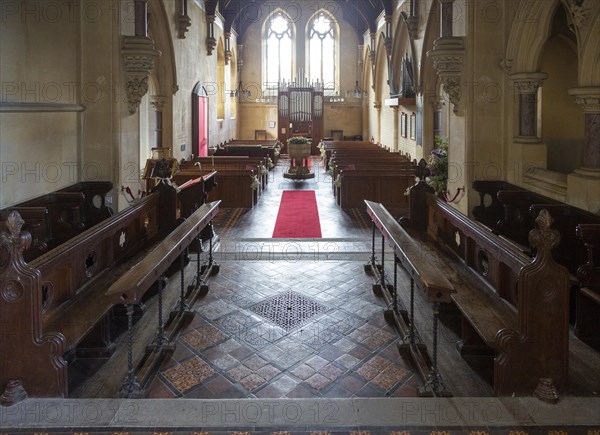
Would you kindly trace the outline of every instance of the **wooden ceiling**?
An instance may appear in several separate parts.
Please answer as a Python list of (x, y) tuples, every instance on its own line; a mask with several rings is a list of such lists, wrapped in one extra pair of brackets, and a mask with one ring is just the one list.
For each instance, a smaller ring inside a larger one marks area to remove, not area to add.
[[(392, 15), (392, 0), (330, 0), (326, 1), (312, 0), (296, 0), (288, 3), (284, 9), (291, 17), (307, 14), (311, 14), (316, 11), (316, 7), (321, 7), (329, 11), (335, 16), (344, 20), (352, 26), (361, 41), (363, 33), (369, 30), (374, 32), (376, 28), (376, 20), (384, 10), (386, 15)], [(272, 0), (206, 0), (207, 14), (214, 14), (217, 9), (225, 19), (225, 31), (235, 30), (242, 40), (247, 28), (253, 23), (262, 18), (260, 10), (261, 6), (266, 3), (273, 10), (280, 3), (284, 6), (285, 2), (276, 2)]]

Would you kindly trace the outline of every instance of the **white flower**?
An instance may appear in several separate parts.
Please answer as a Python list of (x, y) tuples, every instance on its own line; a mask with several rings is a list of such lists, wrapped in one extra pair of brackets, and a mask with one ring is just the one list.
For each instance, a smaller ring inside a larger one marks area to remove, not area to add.
[(260, 189), (261, 184), (257, 176), (253, 176), (252, 178), (251, 189), (253, 190), (257, 190), (259, 187)]

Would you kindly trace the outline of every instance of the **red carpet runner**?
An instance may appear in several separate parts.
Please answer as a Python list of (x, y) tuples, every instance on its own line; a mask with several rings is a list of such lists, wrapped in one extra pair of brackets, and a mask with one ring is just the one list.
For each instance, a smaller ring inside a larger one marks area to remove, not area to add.
[(297, 191), (285, 190), (283, 193), (272, 238), (322, 238), (318, 212), (315, 194), (315, 191)]

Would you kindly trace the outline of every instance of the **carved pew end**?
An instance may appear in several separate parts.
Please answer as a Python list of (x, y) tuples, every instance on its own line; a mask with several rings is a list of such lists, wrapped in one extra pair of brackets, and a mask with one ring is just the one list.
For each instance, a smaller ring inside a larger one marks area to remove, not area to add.
[(557, 390), (552, 379), (550, 378), (540, 378), (537, 386), (533, 394), (540, 400), (549, 403), (553, 404), (557, 403), (559, 399), (559, 395)]
[(28, 398), (27, 392), (25, 390), (20, 380), (12, 380), (7, 383), (6, 387), (0, 398), (0, 406), (11, 406), (16, 404)]

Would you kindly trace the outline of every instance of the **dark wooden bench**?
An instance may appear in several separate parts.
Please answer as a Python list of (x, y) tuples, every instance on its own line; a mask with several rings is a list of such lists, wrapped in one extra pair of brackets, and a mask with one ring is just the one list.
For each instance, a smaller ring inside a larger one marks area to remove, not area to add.
[[(109, 357), (115, 347), (111, 333), (111, 317), (114, 304), (104, 293), (118, 278), (144, 259), (175, 228), (161, 226), (160, 194), (156, 192), (134, 202), (129, 207), (79, 234), (27, 264), (23, 261), (23, 252), (31, 243), (31, 235), (21, 231), (24, 223), (18, 212), (12, 211), (7, 220), (7, 232), (0, 233), (0, 281), (6, 290), (0, 300), (0, 318), (11, 326), (11, 333), (0, 334), (0, 351), (5, 357), (0, 359), (0, 388), (4, 391), (1, 402), (10, 404), (22, 399), (25, 392), (32, 397), (68, 397), (68, 360), (75, 356)], [(197, 213), (208, 216), (208, 222), (217, 211), (214, 205), (207, 211)]]
[(600, 216), (578, 208), (501, 181), (475, 181), (474, 186), (482, 198), (480, 205), (475, 207), (472, 212), (476, 219), (491, 228), (493, 232), (502, 236), (517, 244), (524, 252), (531, 256), (535, 251), (529, 243), (527, 236), (533, 228), (534, 219), (542, 209), (547, 209), (554, 221), (554, 227), (561, 235), (560, 243), (552, 251), (557, 262), (569, 270), (571, 279), (570, 294), (570, 322), (576, 326), (575, 330), (577, 335), (595, 347), (596, 350), (600, 350), (600, 338), (596, 320), (600, 313), (600, 306), (587, 290), (581, 289), (587, 286), (578, 279), (578, 270), (582, 265), (594, 261), (590, 257), (591, 252), (577, 233), (577, 225), (600, 225)]
[(228, 171), (237, 170), (245, 173), (249, 169), (254, 170), (261, 182), (261, 189), (263, 190), (267, 187), (269, 180), (269, 165), (268, 160), (262, 157), (234, 156), (213, 156), (207, 157), (196, 158), (190, 162), (186, 162), (180, 165), (180, 171), (194, 170), (200, 166), (202, 174), (208, 171)]
[(283, 147), (283, 144), (279, 140), (275, 139), (269, 139), (265, 140), (259, 139), (251, 140), (239, 139), (235, 139), (230, 141), (227, 145), (234, 146), (256, 145), (260, 145), (267, 149), (268, 156), (271, 160), (273, 165), (276, 165)]
[[(151, 251), (113, 282), (105, 293), (106, 300), (111, 304), (124, 306), (128, 319), (128, 330), (131, 331), (135, 306), (140, 303), (148, 290), (158, 281), (159, 312), (156, 337), (152, 345), (148, 347), (144, 356), (135, 369), (132, 357), (128, 359), (128, 374), (124, 381), (122, 391), (124, 396), (129, 397), (142, 393), (165, 356), (173, 353), (177, 334), (183, 324), (195, 315), (191, 308), (197, 299), (208, 292), (208, 287), (205, 283), (208, 276), (218, 272), (219, 266), (214, 262), (211, 243), (207, 264), (200, 268), (200, 253), (197, 254), (197, 267), (196, 274), (189, 286), (184, 285), (184, 270), (183, 266), (187, 248), (195, 241), (199, 240), (204, 229), (216, 215), (219, 209), (219, 202), (205, 203), (195, 211), (180, 225), (157, 244)], [(179, 300), (165, 322), (162, 310), (162, 302), (166, 272), (178, 259), (180, 263), (181, 282)], [(132, 336), (129, 332), (127, 344), (129, 354), (134, 353)]]
[(14, 328), (13, 334), (1, 334), (0, 345), (3, 354), (9, 356), (0, 360), (0, 388), (4, 389), (9, 381), (19, 380), (31, 397), (68, 397), (68, 380), (67, 363), (64, 358), (67, 351), (74, 350), (82, 340), (91, 334), (98, 338), (87, 343), (86, 348), (95, 348), (95, 355), (110, 355), (114, 347), (108, 323), (101, 321), (108, 313), (112, 305), (102, 296), (114, 279), (133, 265), (158, 236), (158, 193), (138, 201), (130, 207), (80, 234), (27, 264), (23, 262), (22, 253), (28, 246), (29, 234), (21, 231), (23, 222), (17, 212), (12, 212), (9, 221), (10, 234), (2, 233), (2, 245), (11, 251), (0, 273), (1, 281), (17, 286), (14, 300), (0, 299), (0, 316), (11, 321)]
[(576, 321), (574, 328), (576, 335), (595, 349), (600, 352), (600, 322), (598, 321), (600, 310), (600, 224), (578, 224), (575, 232), (584, 245), (587, 251), (587, 260), (577, 269), (577, 277), (580, 284), (576, 304)]
[[(568, 290), (569, 272), (553, 260), (551, 250), (559, 241), (559, 234), (550, 228), (551, 220), (548, 211), (542, 211), (536, 220), (537, 226), (530, 234), (530, 239), (537, 252), (533, 260), (512, 244), (490, 232), (485, 226), (471, 220), (434, 195), (431, 188), (421, 181), (410, 190), (410, 217), (400, 222), (414, 239), (428, 252), (456, 289), (451, 298), (462, 318), (460, 351), (465, 356), (490, 354), (494, 361), (493, 385), (497, 395), (524, 395), (541, 394), (542, 390), (555, 394), (566, 390), (569, 358)], [(548, 386), (547, 382), (553, 384), (557, 391)], [(576, 346), (583, 346), (579, 340)]]
[[(365, 267), (366, 272), (371, 272), (376, 276), (377, 282), (373, 287), (375, 292), (381, 294), (390, 310), (386, 311), (387, 317), (391, 316), (405, 343), (399, 347), (408, 349), (424, 383), (423, 387), (419, 389), (420, 395), (430, 395), (445, 396), (449, 395), (445, 388), (437, 367), (437, 339), (439, 307), (441, 303), (449, 303), (452, 295), (456, 293), (454, 286), (430, 260), (430, 257), (423, 247), (406, 232), (382, 204), (365, 200), (366, 208), (373, 224), (372, 249), (370, 261)], [(428, 303), (432, 306), (434, 338), (433, 357), (431, 361), (423, 343), (418, 337), (415, 325), (414, 303), (415, 293), (415, 285), (426, 297)], [(400, 264), (405, 269), (410, 277), (410, 300), (409, 309), (402, 307), (398, 297), (397, 268)], [(388, 285), (391, 279), (385, 275), (385, 242), (394, 250), (394, 261), (393, 285)], [(381, 233), (381, 262), (377, 263), (376, 252), (376, 229)]]
[(31, 261), (51, 249), (63, 243), (84, 230), (95, 225), (112, 214), (112, 210), (106, 205), (106, 195), (112, 188), (112, 182), (80, 182), (62, 189), (11, 206), (0, 211), (0, 230), (6, 230), (5, 223), (10, 212), (14, 210), (19, 212), (25, 221), (24, 230), (30, 233), (32, 237), (32, 243), (30, 249), (26, 252), (24, 257), (26, 261)]
[[(237, 164), (228, 169), (222, 166), (216, 173), (215, 177), (216, 185), (211, 191), (208, 196), (208, 201), (212, 201), (221, 200), (221, 207), (244, 208), (252, 208), (257, 202), (260, 196), (260, 183), (255, 189), (252, 184), (259, 180), (255, 170), (251, 169), (241, 169)], [(173, 178), (176, 184), (180, 185), (191, 179), (196, 178), (202, 174), (200, 168), (196, 167), (179, 171)]]
[(372, 152), (376, 153), (381, 152), (389, 153), (389, 151), (371, 142), (363, 141), (322, 141), (318, 147), (320, 150), (326, 170), (330, 168), (329, 162), (333, 154), (337, 152)]
[(368, 170), (360, 170), (340, 171), (339, 181), (335, 185), (340, 188), (337, 197), (339, 200), (339, 204), (342, 209), (359, 208), (364, 204), (364, 200), (368, 200), (384, 204), (394, 216), (399, 217), (407, 211), (408, 207), (408, 199), (405, 193), (406, 189), (414, 184), (415, 172), (414, 168), (400, 168), (388, 171)]

